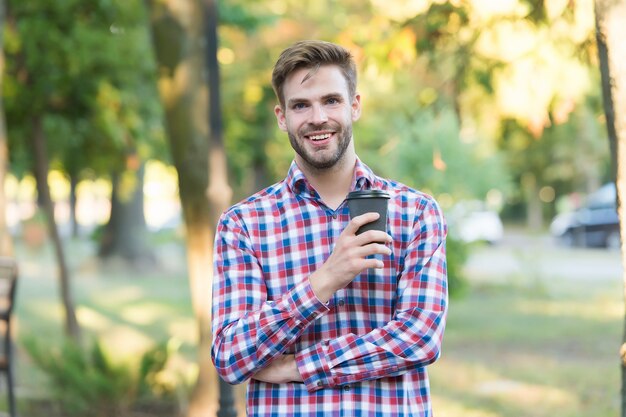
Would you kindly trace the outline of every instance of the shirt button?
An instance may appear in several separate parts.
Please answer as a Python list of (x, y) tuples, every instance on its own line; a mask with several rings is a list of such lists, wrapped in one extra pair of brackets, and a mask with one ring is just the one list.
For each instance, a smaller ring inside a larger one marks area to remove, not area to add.
[(337, 213), (333, 213), (332, 215), (333, 219), (337, 219), (338, 218), (338, 214)]
[(347, 392), (348, 391), (350, 391), (351, 387), (349, 385), (345, 385), (344, 387), (343, 385), (343, 390)]
[(342, 299), (340, 299), (337, 304), (338, 304), (339, 307), (341, 307), (345, 305), (345, 301)]
[(323, 386), (323, 384), (320, 380), (319, 382), (318, 380), (317, 385), (319, 387)]

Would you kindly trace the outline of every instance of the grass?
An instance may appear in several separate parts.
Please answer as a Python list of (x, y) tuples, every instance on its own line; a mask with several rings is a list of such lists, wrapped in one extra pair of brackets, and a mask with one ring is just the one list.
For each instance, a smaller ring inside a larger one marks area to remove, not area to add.
[[(510, 247), (476, 247), (468, 263), (469, 290), (462, 298), (451, 300), (442, 358), (429, 369), (436, 417), (559, 417), (616, 416), (619, 409), (619, 348), (624, 317), (621, 278), (610, 266), (618, 255), (597, 251), (569, 251), (533, 245)], [(186, 393), (196, 373), (195, 329), (182, 246), (175, 241), (158, 242), (158, 258), (164, 262), (159, 270), (140, 274), (115, 266), (102, 267), (94, 259), (95, 248), (84, 241), (70, 241), (67, 246), (73, 278), (72, 287), (82, 328), (88, 337), (97, 335), (111, 354), (119, 361), (131, 363), (148, 348), (164, 340), (171, 340), (180, 346), (172, 364), (172, 377), (177, 379)], [(18, 245), (21, 279), (19, 284), (15, 327), (18, 347), (17, 374), (19, 410), (29, 409), (29, 403), (46, 395), (45, 378), (32, 364), (20, 345), (22, 338), (35, 336), (56, 348), (63, 338), (62, 310), (52, 250), (48, 246), (34, 251)], [(597, 263), (604, 265), (598, 277), (589, 277), (590, 266)], [(572, 262), (588, 262), (575, 268), (570, 267)]]
[[(451, 301), (442, 358), (430, 370), (434, 405), (437, 417), (541, 417), (545, 416), (576, 417), (605, 417), (618, 415), (620, 374), (618, 353), (624, 317), (621, 280), (619, 276), (582, 278), (574, 276), (562, 277), (537, 273), (537, 269), (551, 270), (540, 259), (553, 261), (562, 257), (565, 252), (561, 249), (553, 249), (536, 257), (527, 274), (517, 272), (509, 276), (474, 277), (481, 282), (473, 285), (467, 297)], [(595, 251), (579, 251), (569, 253), (579, 257), (584, 255), (589, 262), (615, 262), (617, 254)], [(491, 254), (495, 249), (482, 249)], [(527, 255), (518, 258), (526, 261)], [(491, 256), (492, 263), (498, 258)], [(526, 251), (536, 251), (529, 247)]]
[[(197, 373), (195, 344), (197, 332), (192, 310), (188, 282), (183, 262), (184, 254), (179, 243), (170, 243), (158, 245), (159, 258), (164, 260), (158, 270), (140, 272), (128, 270), (118, 264), (100, 265), (94, 258), (95, 249), (89, 242), (67, 241), (68, 259), (72, 273), (72, 291), (86, 347), (97, 337), (111, 358), (117, 363), (136, 368), (141, 354), (161, 342), (169, 340), (178, 349), (172, 360), (170, 376), (185, 392), (193, 382)], [(18, 350), (16, 366), (19, 409), (28, 409), (30, 404), (46, 397), (46, 378), (32, 363), (21, 345), (26, 339), (35, 337), (49, 345), (51, 350), (58, 350), (65, 338), (58, 280), (52, 251), (49, 247), (33, 250), (18, 245), (17, 251), (20, 268), (20, 277), (15, 315), (15, 333)]]

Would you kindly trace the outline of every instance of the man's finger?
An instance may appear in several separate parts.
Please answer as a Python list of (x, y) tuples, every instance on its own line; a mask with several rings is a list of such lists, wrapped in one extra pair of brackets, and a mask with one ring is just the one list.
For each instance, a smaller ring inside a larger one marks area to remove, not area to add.
[(384, 262), (381, 260), (380, 260), (372, 258), (368, 259), (365, 259), (363, 265), (364, 266), (363, 270), (370, 269), (383, 269), (384, 267)]
[(348, 225), (345, 230), (352, 234), (356, 234), (357, 230), (362, 226), (366, 224), (377, 220), (380, 216), (380, 214), (376, 212), (369, 212), (355, 217), (348, 223)]
[(379, 243), (369, 243), (361, 246), (359, 253), (361, 257), (365, 258), (371, 255), (383, 255), (388, 256), (392, 253), (391, 249), (383, 244)]
[(358, 235), (356, 242), (358, 245), (363, 246), (373, 242), (383, 244), (388, 244), (392, 242), (392, 237), (385, 232), (378, 230), (370, 230), (365, 232)]

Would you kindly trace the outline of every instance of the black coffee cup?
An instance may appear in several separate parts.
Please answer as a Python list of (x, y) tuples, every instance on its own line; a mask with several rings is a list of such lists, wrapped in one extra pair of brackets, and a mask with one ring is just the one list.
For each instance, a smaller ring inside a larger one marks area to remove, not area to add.
[(387, 214), (388, 201), (391, 197), (387, 192), (379, 190), (363, 190), (350, 192), (346, 198), (351, 218), (370, 212), (376, 212), (380, 215), (377, 220), (361, 226), (357, 232), (357, 235), (369, 230), (378, 230), (386, 232)]

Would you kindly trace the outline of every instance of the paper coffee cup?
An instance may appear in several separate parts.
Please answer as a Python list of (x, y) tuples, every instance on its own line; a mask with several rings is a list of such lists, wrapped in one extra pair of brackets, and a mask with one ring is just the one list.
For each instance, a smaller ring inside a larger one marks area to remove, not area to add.
[(386, 232), (388, 200), (391, 198), (387, 192), (379, 190), (363, 190), (350, 192), (346, 198), (351, 218), (370, 212), (377, 212), (380, 216), (376, 221), (368, 223), (360, 227), (357, 233), (357, 235), (369, 230), (378, 230)]

